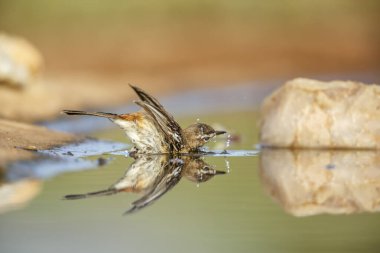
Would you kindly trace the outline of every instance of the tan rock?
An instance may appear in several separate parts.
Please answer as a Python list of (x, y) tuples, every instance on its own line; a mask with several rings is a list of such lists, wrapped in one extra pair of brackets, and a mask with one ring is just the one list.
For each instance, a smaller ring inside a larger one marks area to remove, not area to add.
[(36, 48), (23, 38), (10, 36), (5, 34), (0, 33), (0, 84), (6, 84), (19, 87), (22, 87), (34, 82), (35, 79), (41, 71), (43, 63), (42, 57)]
[(0, 119), (0, 173), (12, 162), (19, 160), (23, 160), (32, 159), (37, 157), (34, 151), (48, 149), (60, 146), (82, 140), (84, 136), (76, 136), (65, 133), (52, 131), (46, 128), (17, 122)]
[(376, 150), (312, 150), (268, 149), (264, 149), (261, 154), (260, 159), (260, 176), (265, 187), (271, 196), (289, 213), (296, 216), (306, 216), (326, 213), (331, 214), (346, 214), (362, 212), (380, 212), (380, 151)]
[(380, 85), (368, 85), (356, 82), (344, 81), (323, 82), (307, 79), (298, 78), (288, 82), (265, 99), (261, 108), (260, 139), (263, 146), (281, 147), (310, 148), (380, 148)]

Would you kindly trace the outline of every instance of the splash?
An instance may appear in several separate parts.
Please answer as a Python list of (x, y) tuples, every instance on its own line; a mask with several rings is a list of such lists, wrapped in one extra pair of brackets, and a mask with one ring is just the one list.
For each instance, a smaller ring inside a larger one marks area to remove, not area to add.
[(231, 135), (229, 134), (228, 133), (225, 145), (225, 149), (228, 149), (231, 143)]
[(228, 161), (225, 157), (225, 161), (226, 173), (230, 173), (230, 166), (229, 159)]

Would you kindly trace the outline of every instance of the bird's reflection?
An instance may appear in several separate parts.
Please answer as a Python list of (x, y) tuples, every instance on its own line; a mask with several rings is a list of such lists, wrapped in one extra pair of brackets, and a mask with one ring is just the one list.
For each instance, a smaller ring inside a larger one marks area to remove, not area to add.
[(127, 170), (122, 178), (107, 189), (83, 194), (75, 194), (67, 195), (63, 198), (70, 200), (99, 196), (107, 196), (122, 192), (130, 192), (144, 194), (141, 198), (133, 202), (131, 208), (124, 213), (129, 214), (137, 211), (153, 203), (176, 185), (183, 176), (192, 181), (199, 183), (207, 181), (216, 175), (221, 174), (225, 174), (225, 172), (216, 170), (211, 166), (205, 162), (201, 156), (182, 156), (160, 155), (145, 155), (137, 157)]
[(307, 216), (325, 213), (332, 214), (345, 214), (363, 212), (373, 212), (380, 211), (380, 151), (358, 150), (298, 150), (276, 149), (264, 149), (261, 154), (260, 159), (260, 176), (265, 187), (271, 196), (280, 203), (284, 210), (296, 216)]

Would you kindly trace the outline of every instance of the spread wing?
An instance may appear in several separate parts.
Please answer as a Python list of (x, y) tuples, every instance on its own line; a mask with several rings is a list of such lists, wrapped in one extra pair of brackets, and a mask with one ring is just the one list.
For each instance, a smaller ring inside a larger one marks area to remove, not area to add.
[(182, 176), (182, 170), (184, 165), (183, 160), (178, 158), (174, 158), (167, 163), (165, 167), (165, 174), (163, 177), (151, 191), (141, 198), (132, 203), (133, 207), (125, 212), (124, 214), (128, 214), (133, 213), (143, 208), (148, 206), (153, 203), (161, 197), (176, 185), (180, 180)]
[(135, 101), (136, 104), (140, 106), (150, 115), (151, 115), (165, 136), (166, 140), (170, 145), (172, 149), (176, 151), (180, 151), (182, 147), (183, 141), (182, 130), (178, 123), (174, 119), (155, 98), (151, 96), (141, 89), (137, 87), (130, 85), (133, 90), (134, 90), (141, 100), (139, 101)]

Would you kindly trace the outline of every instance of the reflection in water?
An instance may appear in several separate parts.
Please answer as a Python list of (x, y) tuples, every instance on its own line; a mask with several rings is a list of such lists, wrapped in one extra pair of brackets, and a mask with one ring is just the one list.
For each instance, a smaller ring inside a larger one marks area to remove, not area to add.
[(42, 183), (40, 181), (33, 179), (25, 179), (20, 181), (5, 183), (0, 183), (0, 214), (9, 211), (22, 208), (40, 192)]
[(142, 193), (143, 197), (133, 202), (131, 207), (125, 214), (133, 213), (151, 204), (162, 196), (177, 184), (183, 176), (192, 181), (198, 183), (207, 181), (215, 175), (226, 173), (214, 169), (203, 160), (201, 156), (181, 156), (175, 157), (167, 155), (147, 155), (138, 157), (130, 166), (123, 177), (117, 182), (107, 189), (83, 194), (78, 194), (66, 195), (65, 198), (69, 200), (80, 199), (97, 196), (106, 196), (115, 194), (121, 192), (127, 192)]
[(296, 150), (274, 149), (263, 149), (260, 159), (260, 170), (261, 178), (265, 187), (273, 198), (277, 200), (286, 211), (296, 216), (307, 216), (325, 213), (334, 214), (346, 214), (360, 212), (373, 212), (380, 211), (380, 151), (340, 150)]

